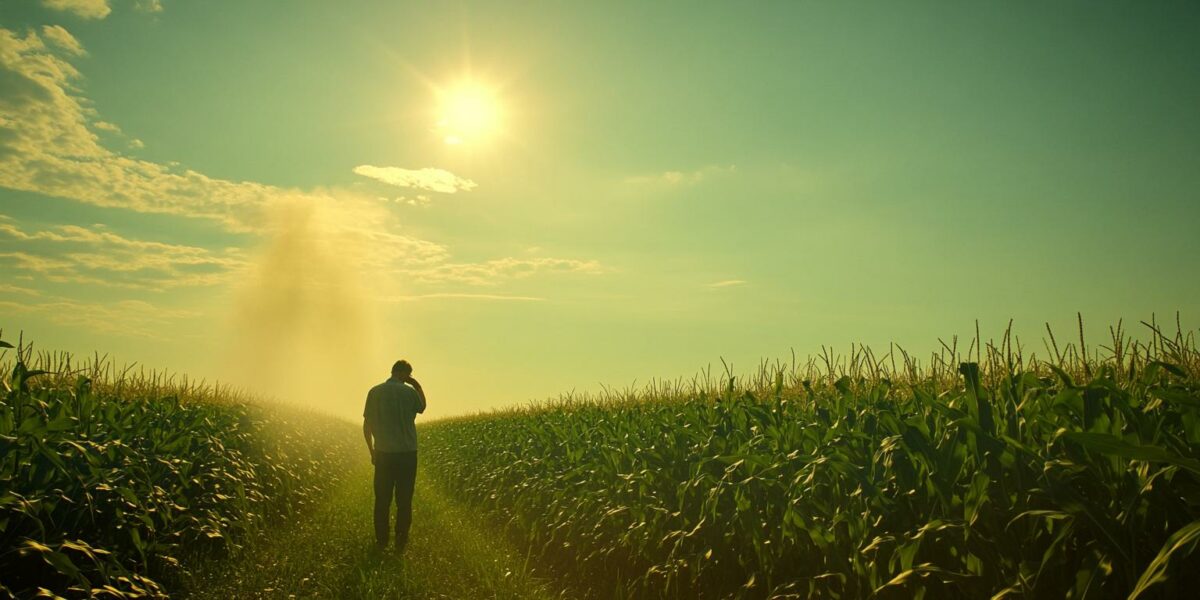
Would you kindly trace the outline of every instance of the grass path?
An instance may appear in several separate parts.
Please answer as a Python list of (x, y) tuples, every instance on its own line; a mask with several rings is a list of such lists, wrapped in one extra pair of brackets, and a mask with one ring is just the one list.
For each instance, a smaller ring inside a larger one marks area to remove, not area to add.
[(394, 598), (515, 599), (556, 597), (547, 583), (530, 575), (523, 555), (507, 546), (501, 534), (482, 525), (475, 515), (438, 492), (419, 471), (414, 500), (414, 517), (409, 547), (403, 555), (373, 550), (371, 466), (364, 458), (351, 475), (331, 493), (326, 504), (305, 515), (302, 520), (247, 543), (244, 551), (237, 558), (200, 567), (191, 585), (180, 597), (221, 599), (238, 598)]

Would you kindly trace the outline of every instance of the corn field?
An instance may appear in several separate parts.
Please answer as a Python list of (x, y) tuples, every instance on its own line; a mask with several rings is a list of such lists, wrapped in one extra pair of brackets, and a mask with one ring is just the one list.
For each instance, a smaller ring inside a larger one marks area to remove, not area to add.
[(29, 345), (1, 343), (6, 352), (0, 366), (5, 375), (0, 413), (0, 597), (160, 597), (187, 580), (190, 561), (234, 554), (246, 536), (317, 501), (323, 487), (337, 482), (338, 462), (352, 436), (320, 437), (309, 415), (251, 404), (235, 391), (146, 371), (120, 370), (99, 355), (79, 365), (66, 353), (34, 353)]
[(1148, 341), (1131, 340), (1119, 324), (1103, 347), (1088, 348), (1081, 323), (1079, 341), (1061, 346), (1050, 331), (1042, 360), (1007, 335), (995, 343), (974, 339), (964, 353), (955, 340), (923, 363), (896, 348), (880, 358), (864, 347), (839, 357), (829, 352), (806, 362), (765, 364), (751, 377), (711, 376), (667, 383), (433, 423), (421, 429), (422, 467), (446, 488), (500, 523), (529, 550), (531, 562), (579, 581), (579, 594), (593, 597), (710, 598), (1157, 598), (1190, 597), (1200, 580), (1200, 380), (1200, 357), (1191, 334), (1164, 335), (1156, 324), (1148, 324)]

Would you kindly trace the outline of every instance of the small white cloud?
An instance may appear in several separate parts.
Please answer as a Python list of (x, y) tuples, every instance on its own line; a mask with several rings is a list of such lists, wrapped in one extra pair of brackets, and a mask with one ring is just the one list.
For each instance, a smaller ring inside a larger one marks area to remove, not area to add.
[(80, 42), (66, 29), (58, 25), (47, 25), (42, 27), (42, 37), (56, 47), (74, 56), (85, 56), (87, 53)]
[(102, 19), (109, 15), (111, 11), (108, 0), (42, 0), (43, 6), (55, 10), (71, 13), (83, 19)]
[(724, 280), (706, 284), (706, 287), (714, 289), (725, 288), (745, 285), (747, 281), (739, 279), (731, 279), (729, 280)]
[(162, 4), (161, 0), (135, 0), (134, 5), (135, 9), (143, 12), (152, 13), (157, 13), (162, 12), (164, 8)]
[(430, 196), (424, 194), (420, 194), (415, 196), (399, 196), (391, 199), (392, 202), (404, 205), (422, 207), (426, 207), (430, 205), (432, 201)]
[(468, 191), (477, 187), (476, 183), (468, 179), (459, 177), (448, 171), (435, 168), (425, 168), (413, 170), (396, 167), (380, 167), (369, 165), (361, 165), (353, 169), (354, 173), (395, 186), (450, 194), (462, 191)]
[(121, 133), (120, 127), (112, 123), (105, 121), (97, 121), (92, 124), (96, 129), (104, 131), (115, 133)]
[(655, 185), (668, 187), (691, 186), (716, 176), (727, 175), (736, 172), (736, 165), (710, 165), (702, 168), (690, 171), (681, 171), (673, 170), (660, 173), (627, 177), (624, 182), (633, 185)]
[(390, 203), (407, 206), (422, 207), (427, 207), (431, 205), (432, 199), (429, 195), (421, 194), (413, 196), (399, 196), (393, 197), (379, 196), (375, 199), (383, 203)]
[(141, 149), (145, 147), (145, 145), (143, 141), (137, 138), (134, 138), (129, 141), (129, 146), (134, 149)]

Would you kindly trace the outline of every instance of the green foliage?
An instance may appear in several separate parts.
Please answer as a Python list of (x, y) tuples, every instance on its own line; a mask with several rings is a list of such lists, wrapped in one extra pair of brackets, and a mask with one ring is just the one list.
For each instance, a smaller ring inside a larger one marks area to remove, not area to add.
[(325, 459), (350, 441), (345, 435), (331, 440), (300, 436), (308, 416), (250, 404), (230, 390), (153, 373), (118, 371), (99, 357), (83, 368), (74, 368), (67, 354), (34, 354), (26, 345), (0, 366), (6, 372), (0, 405), (0, 597), (42, 595), (116, 597), (165, 596), (165, 585), (184, 579), (189, 557), (228, 555), (255, 528), (313, 502), (323, 487), (336, 481), (337, 462)]
[(1148, 345), (1129, 341), (1118, 327), (1104, 356), (1086, 353), (1083, 343), (1060, 350), (1052, 338), (1051, 361), (1027, 357), (1006, 338), (998, 344), (974, 342), (964, 357), (950, 344), (924, 367), (898, 349), (878, 360), (865, 348), (838, 359), (828, 353), (803, 365), (765, 365), (752, 378), (706, 377), (580, 399), (433, 423), (421, 429), (422, 468), (451, 493), (467, 499), (528, 544), (533, 559), (585, 582), (585, 587), (626, 597), (1043, 598), (1184, 597), (1200, 582), (1195, 547), (1200, 536), (1200, 358), (1191, 337), (1155, 335)]

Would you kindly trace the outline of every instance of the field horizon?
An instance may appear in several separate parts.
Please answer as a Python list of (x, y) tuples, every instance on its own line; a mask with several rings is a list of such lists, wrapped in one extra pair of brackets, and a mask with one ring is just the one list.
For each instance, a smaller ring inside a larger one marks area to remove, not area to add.
[[(1054, 358), (1058, 362), (1077, 357), (1081, 344), (1094, 354), (1112, 347), (1119, 332), (1123, 344), (1144, 344), (1166, 330), (1188, 335), (1199, 329), (1183, 326), (1183, 314), (1177, 310), (1163, 323), (1155, 313), (1143, 319), (1118, 319), (1115, 324), (1096, 327), (1081, 313), (1076, 313), (1071, 328), (1053, 329), (1049, 322), (1042, 322), (1038, 339), (1032, 346), (1013, 333), (1014, 319), (1007, 319), (1005, 328), (981, 329), (977, 319), (973, 334), (937, 337), (925, 353), (911, 352), (899, 344), (889, 343), (886, 352), (879, 346), (849, 342), (841, 352), (833, 346), (819, 345), (819, 351), (803, 357), (792, 348), (788, 355), (762, 356), (748, 369), (739, 369), (719, 355), (716, 360), (681, 374), (653, 376), (639, 384), (637, 377), (625, 379), (630, 383), (617, 383), (617, 379), (595, 382), (587, 386), (576, 386), (518, 400), (508, 405), (437, 416), (430, 420), (450, 419), (523, 408), (541, 403), (551, 403), (564, 399), (605, 398), (663, 386), (679, 388), (683, 384), (711, 387), (716, 378), (723, 380), (762, 377), (763, 373), (785, 366), (793, 371), (799, 366), (809, 369), (819, 361), (826, 363), (826, 369), (834, 361), (863, 354), (889, 363), (888, 367), (895, 371), (895, 360), (919, 369), (931, 365), (956, 365), (984, 348), (1009, 344), (1032, 361)], [(355, 423), (361, 422), (361, 401), (369, 387), (386, 378), (390, 360), (374, 368), (380, 375), (363, 383), (361, 390), (346, 390), (348, 408), (332, 408), (328, 405), (299, 403), (219, 379), (191, 378), (196, 385), (228, 389), (230, 393), (255, 397), (262, 401), (286, 404)], [(122, 362), (120, 357), (96, 354), (88, 360), (102, 361), (108, 371), (137, 371), (145, 375), (148, 369), (151, 376), (189, 379), (188, 374), (137, 362)], [(17, 331), (18, 342), (26, 337), (24, 331)], [(456, 405), (452, 397), (446, 404)], [(72, 354), (62, 350), (51, 353)]]

